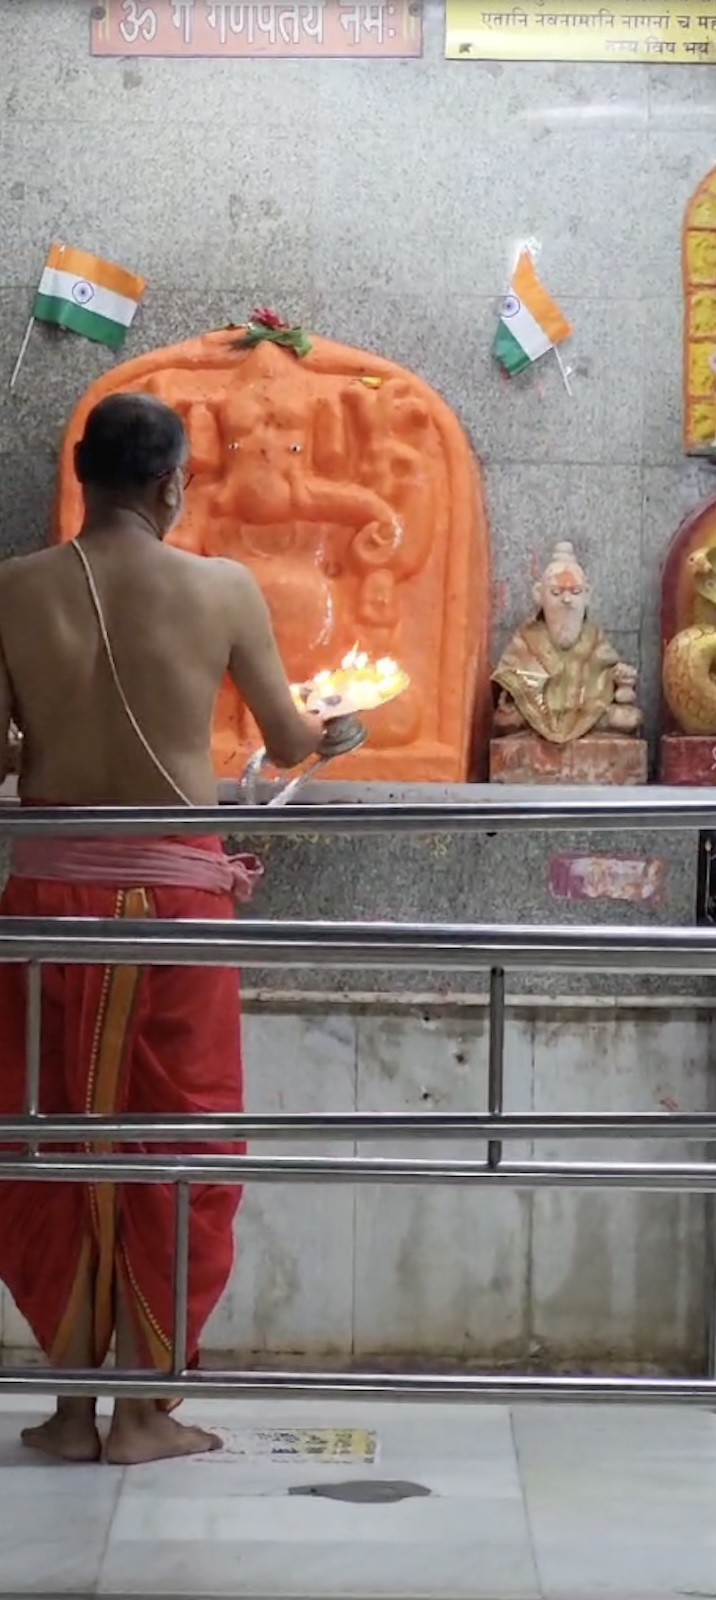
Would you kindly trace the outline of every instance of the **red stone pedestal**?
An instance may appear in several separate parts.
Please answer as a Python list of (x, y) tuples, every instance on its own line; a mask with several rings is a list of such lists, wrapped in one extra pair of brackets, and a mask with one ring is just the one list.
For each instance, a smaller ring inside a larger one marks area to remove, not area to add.
[(521, 733), (490, 740), (490, 782), (506, 784), (638, 785), (647, 783), (647, 744), (644, 740), (608, 734), (593, 734), (562, 746), (550, 743), (531, 733)]
[(689, 735), (677, 733), (662, 736), (660, 743), (660, 781), (666, 785), (716, 786), (716, 736)]

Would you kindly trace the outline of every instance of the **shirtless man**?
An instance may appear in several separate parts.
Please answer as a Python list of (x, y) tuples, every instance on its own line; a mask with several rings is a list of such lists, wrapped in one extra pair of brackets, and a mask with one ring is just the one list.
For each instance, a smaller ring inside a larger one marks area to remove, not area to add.
[[(86, 503), (78, 550), (69, 543), (0, 566), (0, 750), (6, 747), (12, 721), (23, 735), (19, 793), (24, 803), (85, 806), (216, 802), (209, 738), (215, 697), (227, 669), (260, 728), (274, 762), (293, 767), (319, 748), (323, 725), (295, 709), (260, 590), (247, 570), (231, 561), (195, 557), (162, 542), (182, 512), (188, 448), (182, 421), (170, 408), (142, 394), (107, 397), (90, 415), (74, 461)], [(75, 1369), (102, 1366), (115, 1335), (118, 1367), (171, 1367), (174, 1198), (171, 1185), (128, 1186), (0, 1183), (0, 1273), (51, 1362)], [(43, 968), (41, 1110), (59, 1112), (237, 1111), (242, 1105), (237, 974), (208, 968), (69, 968)], [(232, 917), (235, 911), (219, 840), (191, 838), (192, 870), (188, 877), (186, 840), (153, 840), (165, 867), (157, 883), (143, 861), (146, 841), (93, 841), (90, 872), (85, 841), (17, 842), (0, 911), (5, 916)], [(188, 1354), (194, 1360), (201, 1331), (230, 1274), (238, 1189), (211, 1185), (191, 1188)], [(204, 1451), (220, 1442), (200, 1429), (180, 1426), (154, 1401), (118, 1400), (106, 1445), (106, 1459), (125, 1464)], [(24, 1106), (25, 976), (22, 967), (0, 965), (0, 1113), (17, 1116)], [(23, 1434), (27, 1445), (73, 1461), (99, 1460), (101, 1449), (92, 1399), (61, 1399), (51, 1420)], [(112, 672), (91, 592), (96, 589), (128, 714)]]

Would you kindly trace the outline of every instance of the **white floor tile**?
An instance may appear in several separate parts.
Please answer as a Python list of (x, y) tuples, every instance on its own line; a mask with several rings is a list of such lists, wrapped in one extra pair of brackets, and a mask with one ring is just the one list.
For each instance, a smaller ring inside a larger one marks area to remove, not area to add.
[(0, 1411), (0, 1595), (91, 1593), (95, 1591), (123, 1476), (123, 1469), (56, 1463), (21, 1446), (19, 1435), (22, 1427), (35, 1424), (49, 1409), (46, 1403), (30, 1403), (18, 1396), (16, 1406)]
[[(220, 1466), (218, 1457), (136, 1469), (125, 1476), (101, 1577), (102, 1592), (197, 1592), (300, 1596), (329, 1600), (337, 1596), (463, 1596), (536, 1600), (538, 1589), (507, 1409), (470, 1410), (459, 1406), (313, 1406), (292, 1403), (290, 1410), (273, 1405), (260, 1408), (261, 1425), (371, 1427), (378, 1432), (381, 1454), (377, 1466), (301, 1464), (233, 1459)], [(287, 1494), (289, 1486), (345, 1481), (352, 1478), (413, 1480), (431, 1489), (431, 1496), (366, 1506)], [(243, 1408), (221, 1408), (223, 1424), (236, 1430)], [(244, 1425), (256, 1426), (258, 1412), (243, 1410)]]
[(104, 1551), (104, 1542), (85, 1532), (80, 1537), (56, 1539), (29, 1540), (25, 1538), (10, 1546), (4, 1539), (0, 1553), (0, 1594), (15, 1597), (29, 1594), (48, 1595), (74, 1595), (96, 1593)]
[(123, 1475), (123, 1468), (108, 1467), (100, 1473), (94, 1465), (69, 1465), (48, 1458), (23, 1446), (20, 1435), (24, 1427), (36, 1425), (50, 1411), (47, 1406), (28, 1409), (26, 1401), (24, 1409), (0, 1412), (0, 1522), (6, 1499), (21, 1500), (26, 1496), (31, 1504), (33, 1497), (48, 1495), (52, 1504), (66, 1495), (85, 1501), (103, 1499), (114, 1504)]
[(673, 1600), (699, 1596), (703, 1600), (713, 1594), (716, 1571), (716, 1537), (708, 1531), (704, 1521), (683, 1523), (675, 1516), (667, 1529), (662, 1515), (639, 1523), (630, 1518), (628, 1527), (616, 1527), (605, 1518), (575, 1519), (566, 1505), (564, 1518), (570, 1522), (570, 1539), (565, 1540), (565, 1525), (547, 1532), (538, 1517), (532, 1519), (534, 1545), (544, 1600), (624, 1600)]
[(537, 1408), (518, 1408), (513, 1421), (537, 1565), (546, 1600), (590, 1600), (597, 1596), (660, 1600), (712, 1592), (716, 1586), (716, 1418), (708, 1412), (617, 1407), (555, 1407), (548, 1420)]
[[(262, 1428), (355, 1427), (377, 1431), (381, 1454), (375, 1467), (241, 1457), (178, 1461), (129, 1470), (55, 1465), (20, 1448), (18, 1429), (48, 1407), (23, 1401), (0, 1410), (0, 1594), (244, 1595), (259, 1600), (446, 1600), (668, 1600), (715, 1593), (716, 1584), (716, 1417), (707, 1412), (611, 1407), (507, 1408), (249, 1401), (184, 1407), (186, 1418), (239, 1433)], [(383, 1505), (354, 1504), (288, 1494), (288, 1487), (348, 1480), (406, 1479), (426, 1485), (432, 1495)]]
[(24, 1450), (16, 1464), (3, 1464), (0, 1468), (0, 1531), (8, 1504), (41, 1504), (50, 1510), (65, 1506), (66, 1500), (78, 1500), (94, 1517), (96, 1509), (108, 1508), (111, 1516), (118, 1498), (119, 1487), (124, 1475), (124, 1469), (118, 1467), (73, 1465), (52, 1461)]
[(539, 1600), (532, 1562), (520, 1540), (482, 1543), (421, 1545), (413, 1549), (394, 1543), (305, 1543), (289, 1559), (286, 1545), (278, 1550), (272, 1541), (247, 1544), (198, 1541), (159, 1547), (153, 1542), (112, 1542), (102, 1569), (99, 1593), (192, 1594), (232, 1595), (309, 1597), (313, 1600), (344, 1595), (360, 1600), (364, 1597), (413, 1596), (418, 1600), (442, 1600), (445, 1595), (464, 1600)]
[(354, 1504), (317, 1497), (289, 1497), (285, 1490), (269, 1495), (178, 1499), (128, 1490), (121, 1495), (111, 1534), (112, 1545), (125, 1541), (153, 1541), (183, 1544), (199, 1540), (247, 1544), (275, 1541), (296, 1548), (305, 1544), (365, 1543), (416, 1545), (476, 1541), (476, 1551), (488, 1541), (512, 1540), (525, 1529), (520, 1503), (483, 1499), (414, 1498), (391, 1504)]

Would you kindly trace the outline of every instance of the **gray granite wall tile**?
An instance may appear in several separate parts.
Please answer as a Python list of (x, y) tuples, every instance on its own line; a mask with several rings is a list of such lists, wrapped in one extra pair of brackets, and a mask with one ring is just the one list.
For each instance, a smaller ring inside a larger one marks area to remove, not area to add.
[[(626, 831), (617, 833), (530, 833), (486, 835), (331, 837), (252, 839), (249, 843), (265, 861), (266, 876), (253, 903), (254, 914), (288, 920), (299, 917), (336, 919), (569, 925), (688, 925), (693, 921), (696, 895), (696, 837), (692, 832)], [(658, 901), (554, 899), (550, 888), (549, 867), (552, 857), (565, 854), (656, 858), (664, 864), (664, 893)], [(484, 974), (371, 970), (343, 973), (318, 967), (309, 974), (297, 970), (261, 974), (251, 979), (269, 988), (352, 989), (482, 994), (486, 986)], [(511, 994), (712, 994), (711, 980), (653, 978), (636, 973), (566, 975), (534, 970), (509, 976)]]
[(713, 92), (713, 83), (708, 73), (693, 70), (681, 64), (667, 70), (663, 66), (650, 69), (647, 75), (649, 122), (654, 131), (667, 131), (679, 128), (688, 132), (703, 131), (716, 124), (716, 105)]
[[(226, 125), (210, 123), (167, 134), (162, 159), (151, 155), (152, 136), (142, 123), (118, 124), (105, 139), (105, 150), (97, 160), (97, 142), (84, 124), (6, 124), (0, 130), (0, 229), (14, 241), (4, 272), (6, 285), (33, 283), (38, 278), (48, 241), (58, 234), (138, 271), (145, 269), (155, 287), (212, 289), (239, 286), (247, 271), (249, 247), (255, 258), (304, 289), (312, 274), (313, 165), (311, 123), (297, 135), (290, 116), (280, 117), (277, 105), (273, 118), (257, 124), (251, 119)], [(24, 198), (13, 199), (16, 172), (23, 172)]]
[(634, 310), (633, 332), (638, 343), (632, 347), (632, 332), (627, 328), (621, 354), (621, 367), (626, 383), (629, 372), (635, 375), (643, 394), (643, 459), (645, 464), (657, 466), (673, 464), (679, 458), (683, 428), (682, 405), (682, 345), (684, 317), (681, 296), (663, 294), (646, 298)]
[(563, 359), (570, 371), (571, 396), (566, 390), (554, 358), (510, 381), (491, 358), (500, 280), (489, 298), (461, 293), (436, 304), (429, 282), (402, 297), (372, 286), (348, 296), (338, 287), (319, 293), (314, 309), (316, 327), (326, 335), (373, 348), (421, 373), (457, 411), (480, 458), (485, 462), (631, 465), (640, 459), (645, 405), (641, 365), (625, 363), (625, 351), (633, 339), (641, 340), (641, 307), (634, 308), (626, 301), (563, 300), (563, 309), (580, 333), (574, 348), (566, 346)]
[[(664, 294), (677, 301), (681, 292), (680, 242), (684, 208), (693, 191), (714, 165), (716, 157), (713, 112), (703, 109), (699, 97), (694, 104), (688, 94), (682, 107), (683, 123), (672, 126), (660, 122), (650, 125), (648, 137), (648, 156), (641, 210), (644, 224), (638, 235), (638, 244), (633, 253), (641, 259), (644, 272), (642, 291), (645, 295)], [(685, 115), (687, 104), (691, 112), (690, 118)]]
[(648, 616), (659, 610), (661, 569), (671, 539), (683, 520), (697, 507), (716, 495), (716, 468), (707, 462), (683, 459), (671, 465), (646, 467), (643, 478), (643, 537), (644, 565), (640, 580), (642, 614)]
[(38, 449), (35, 453), (9, 451), (0, 453), (0, 526), (4, 556), (24, 555), (43, 547), (48, 541), (50, 522), (50, 511), (56, 466), (54, 455), (46, 449)]
[(572, 540), (591, 579), (593, 613), (606, 628), (624, 631), (637, 630), (640, 618), (641, 520), (642, 468), (561, 464), (558, 472), (554, 464), (513, 462), (487, 465), (488, 504), (492, 523), (502, 531), (494, 551), (495, 578), (504, 584), (504, 604), (500, 620), (506, 626), (515, 626), (533, 607), (532, 586), (557, 540)]

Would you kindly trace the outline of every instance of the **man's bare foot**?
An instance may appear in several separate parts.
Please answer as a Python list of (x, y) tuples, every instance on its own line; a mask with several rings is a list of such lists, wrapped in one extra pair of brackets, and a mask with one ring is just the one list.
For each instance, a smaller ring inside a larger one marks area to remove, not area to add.
[(22, 1443), (27, 1447), (55, 1458), (74, 1463), (97, 1462), (101, 1455), (101, 1440), (93, 1419), (90, 1415), (68, 1415), (59, 1412), (42, 1424), (24, 1429), (21, 1434)]
[(105, 1450), (105, 1460), (110, 1464), (130, 1465), (206, 1453), (222, 1448), (222, 1440), (214, 1434), (197, 1427), (182, 1425), (154, 1406), (151, 1401), (134, 1407), (127, 1403), (116, 1408)]

